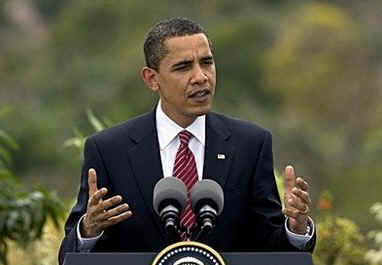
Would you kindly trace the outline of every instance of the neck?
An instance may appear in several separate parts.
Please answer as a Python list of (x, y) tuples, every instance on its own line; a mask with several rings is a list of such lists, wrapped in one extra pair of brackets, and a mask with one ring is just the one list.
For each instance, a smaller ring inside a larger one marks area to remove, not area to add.
[(164, 114), (174, 122), (178, 125), (183, 128), (185, 128), (192, 124), (197, 118), (199, 116), (195, 115), (191, 115), (189, 116), (185, 115), (181, 115), (173, 114), (175, 113), (168, 111), (161, 103), (160, 106)]
[(170, 115), (165, 112), (166, 115), (177, 124), (181, 127), (184, 128), (188, 127), (190, 125), (195, 121), (197, 117), (174, 117), (177, 115)]

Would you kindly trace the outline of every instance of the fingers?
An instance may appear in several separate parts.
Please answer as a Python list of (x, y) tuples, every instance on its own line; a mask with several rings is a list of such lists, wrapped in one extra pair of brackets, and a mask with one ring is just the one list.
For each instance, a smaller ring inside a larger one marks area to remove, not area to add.
[(92, 196), (93, 200), (89, 200), (89, 204), (87, 212), (84, 219), (84, 226), (83, 230), (87, 236), (94, 236), (106, 228), (114, 224), (118, 223), (131, 217), (132, 213), (129, 209), (129, 205), (125, 203), (118, 205), (122, 200), (122, 197), (118, 195), (104, 201), (100, 201), (99, 203), (92, 205), (92, 201), (95, 201), (95, 197), (104, 189), (100, 189), (93, 197)]
[(103, 189), (98, 190), (91, 196), (89, 196), (88, 207), (95, 206), (102, 202), (103, 197), (107, 194), (108, 190), (105, 188), (101, 188)]
[(286, 201), (285, 206), (284, 210), (283, 208), (283, 213), (289, 217), (294, 218), (300, 220), (305, 220), (309, 214), (310, 210), (310, 204), (308, 203), (303, 202), (300, 198), (295, 196), (296, 195), (292, 195), (292, 197)]
[(125, 203), (124, 204), (120, 204), (122, 201), (122, 197), (118, 195), (114, 196), (111, 198), (104, 200), (105, 195), (107, 194), (108, 190), (105, 188), (98, 189), (97, 184), (97, 174), (95, 169), (91, 168), (88, 172), (88, 179), (89, 197), (87, 211), (83, 220), (81, 227), (82, 234), (86, 237), (91, 237), (95, 236), (100, 232), (106, 228), (110, 226), (118, 223), (131, 217), (132, 213), (129, 209), (129, 205)]
[(90, 199), (88, 204), (88, 208), (93, 216), (98, 215), (104, 213), (109, 209), (113, 207), (118, 205), (122, 200), (122, 197), (118, 195), (114, 196), (113, 197), (103, 201), (99, 196), (103, 195), (99, 195), (102, 190), (106, 190), (106, 188), (104, 188), (100, 190), (91, 198)]
[(132, 216), (132, 212), (130, 211), (125, 211), (120, 214), (115, 216), (113, 216), (111, 217), (101, 223), (100, 226), (101, 231), (104, 230), (109, 227), (116, 224), (128, 219)]
[(309, 193), (309, 186), (306, 181), (299, 177), (296, 179), (294, 168), (289, 165), (285, 169), (285, 188), (284, 199), (285, 207), (283, 210), (284, 214), (289, 217), (288, 222), (288, 226), (291, 230), (293, 232), (300, 234), (305, 234), (309, 215), (311, 207), (311, 201)]
[(287, 193), (291, 192), (291, 191), (295, 186), (296, 179), (294, 169), (291, 165), (288, 165), (285, 169), (285, 190)]
[(295, 209), (301, 213), (303, 213), (307, 211), (305, 210), (309, 207), (308, 204), (304, 203), (300, 200), (296, 198), (292, 199), (289, 199), (288, 204), (288, 208), (292, 208)]
[(284, 208), (283, 210), (283, 214), (295, 220), (296, 220), (297, 223), (303, 223), (307, 220), (307, 216), (305, 213), (309, 214), (309, 210), (310, 209), (306, 208), (304, 213), (299, 210), (295, 208)]
[(117, 196), (113, 196), (113, 197), (108, 199), (104, 201), (103, 200), (102, 206), (103, 210), (106, 210), (114, 206), (115, 205), (119, 204), (122, 200), (122, 197), (118, 195)]
[(89, 194), (89, 198), (96, 193), (98, 189), (97, 186), (97, 175), (95, 170), (96, 169), (90, 168), (88, 172), (88, 180)]
[(132, 212), (130, 211), (126, 211), (116, 216), (114, 216), (108, 219), (109, 224), (112, 225), (116, 224), (120, 222), (128, 219), (132, 216)]
[(296, 180), (297, 186), (303, 190), (306, 191), (310, 190), (309, 189), (309, 185), (305, 180), (300, 177), (299, 176)]
[(117, 205), (122, 201), (122, 197), (118, 195), (117, 196), (113, 196), (113, 197), (101, 202), (101, 203), (98, 204), (93, 211), (96, 214), (103, 213), (107, 210)]
[(286, 206), (283, 210), (283, 214), (288, 217), (289, 217), (288, 222), (288, 226), (291, 231), (298, 234), (305, 234), (307, 225), (310, 208), (308, 204), (304, 203), (298, 198), (293, 194), (291, 194), (292, 199), (290, 199), (286, 202)]
[(110, 218), (112, 218), (121, 214), (128, 211), (129, 209), (129, 205), (125, 203), (120, 205), (119, 205), (116, 207), (104, 212), (103, 217), (104, 220), (106, 220)]
[(113, 210), (113, 216), (100, 220), (96, 220), (89, 217), (89, 215), (85, 215), (85, 218), (83, 219), (82, 226), (82, 232), (81, 232), (84, 237), (93, 237), (97, 236), (100, 232), (104, 230), (110, 226), (114, 225), (128, 219), (132, 216), (132, 212), (127, 210), (128, 209), (128, 205), (124, 204), (114, 209)]
[(289, 196), (285, 196), (285, 208), (287, 209), (291, 209), (293, 210), (288, 212), (294, 212), (296, 211), (305, 215), (308, 215), (310, 209), (312, 204), (310, 196), (308, 192), (296, 187), (294, 187), (288, 195)]
[(303, 189), (297, 188), (296, 187), (292, 189), (292, 194), (299, 199), (305, 204), (310, 205), (311, 203), (311, 201), (309, 193), (306, 191), (301, 190)]
[(125, 203), (118, 206), (107, 211), (100, 215), (99, 216), (98, 226), (100, 231), (104, 230), (110, 226), (114, 225), (118, 223), (128, 219), (132, 216), (132, 212), (130, 211), (129, 210), (129, 205)]
[(309, 205), (311, 202), (308, 191), (309, 190), (309, 186), (307, 182), (300, 177), (299, 176), (296, 180), (295, 172), (293, 166), (289, 165), (285, 168), (285, 192), (284, 197), (285, 201), (289, 200), (293, 194), (298, 197), (304, 202)]

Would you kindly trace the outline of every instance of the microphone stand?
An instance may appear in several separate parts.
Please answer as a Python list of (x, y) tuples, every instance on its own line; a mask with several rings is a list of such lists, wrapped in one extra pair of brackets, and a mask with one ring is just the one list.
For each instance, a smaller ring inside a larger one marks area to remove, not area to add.
[(205, 225), (203, 226), (197, 223), (191, 228), (190, 239), (193, 241), (204, 242), (206, 238), (206, 237), (212, 230), (213, 226), (207, 226)]
[(205, 206), (201, 208), (197, 217), (197, 221), (196, 222), (191, 229), (192, 233), (191, 234), (191, 239), (194, 241), (201, 241), (211, 232), (214, 227), (216, 223), (216, 219), (217, 214), (216, 210), (209, 206), (210, 205), (205, 205)]

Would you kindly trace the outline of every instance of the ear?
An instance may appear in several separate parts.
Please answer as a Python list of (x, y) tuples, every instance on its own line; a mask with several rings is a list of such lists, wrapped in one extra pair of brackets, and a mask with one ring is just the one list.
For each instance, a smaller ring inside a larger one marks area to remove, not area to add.
[(141, 76), (146, 85), (151, 91), (155, 92), (159, 90), (159, 82), (157, 81), (158, 77), (158, 72), (154, 69), (148, 67), (144, 67), (141, 71)]

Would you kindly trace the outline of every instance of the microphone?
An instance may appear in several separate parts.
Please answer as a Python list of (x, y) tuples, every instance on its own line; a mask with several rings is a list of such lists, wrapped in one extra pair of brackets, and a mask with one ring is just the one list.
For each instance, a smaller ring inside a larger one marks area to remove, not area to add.
[(192, 208), (196, 216), (196, 237), (192, 240), (196, 240), (203, 235), (208, 234), (214, 227), (216, 223), (217, 216), (219, 216), (223, 209), (224, 205), (224, 194), (222, 189), (220, 185), (216, 182), (210, 179), (205, 179), (196, 183), (191, 190), (190, 194), (191, 200)]
[(187, 189), (184, 183), (180, 179), (173, 177), (165, 177), (158, 181), (154, 188), (153, 195), (153, 206), (155, 211), (160, 217), (162, 223), (167, 234), (169, 234), (172, 239), (177, 240), (179, 237), (179, 232), (180, 228), (179, 219), (180, 214), (184, 209), (186, 205), (187, 195)]

